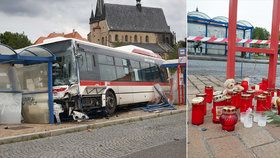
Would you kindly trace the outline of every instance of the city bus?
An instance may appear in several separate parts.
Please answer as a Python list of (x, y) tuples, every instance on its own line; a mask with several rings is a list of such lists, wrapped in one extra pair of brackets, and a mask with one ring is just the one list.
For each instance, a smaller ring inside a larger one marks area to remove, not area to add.
[(154, 96), (154, 91), (153, 86), (158, 83), (166, 93), (169, 91), (169, 82), (168, 84), (169, 73), (166, 68), (161, 68), (160, 66), (164, 61), (159, 55), (139, 49), (134, 52), (130, 52), (88, 42), (75, 39), (63, 38), (59, 38), (39, 45), (51, 51), (56, 57), (56, 61), (53, 65), (53, 92), (54, 102), (61, 105), (64, 113), (71, 115), (75, 111), (81, 112), (85, 114), (88, 114), (98, 109), (106, 112), (107, 114), (112, 115), (118, 106), (126, 106), (132, 104), (149, 102)]

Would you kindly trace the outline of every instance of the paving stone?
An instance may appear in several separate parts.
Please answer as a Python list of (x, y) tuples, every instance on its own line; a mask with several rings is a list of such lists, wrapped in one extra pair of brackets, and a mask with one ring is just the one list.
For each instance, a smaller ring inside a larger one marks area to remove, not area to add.
[(10, 144), (0, 145), (0, 158), (48, 158), (65, 157), (100, 158), (112, 158), (121, 157), (143, 150), (178, 140), (186, 139), (186, 122), (185, 113), (184, 113), (135, 122), (117, 125), (86, 131), (45, 138), (34, 140), (15, 143)]
[(225, 136), (227, 137), (223, 137), (214, 139), (207, 140), (207, 142), (210, 148), (213, 153), (215, 158), (237, 158), (252, 158), (254, 157), (252, 152), (248, 149), (246, 149), (246, 148), (238, 138), (234, 136)]
[(279, 125), (269, 124), (264, 128), (272, 135), (273, 138), (280, 140), (280, 129)]
[(266, 129), (262, 127), (260, 127), (255, 123), (254, 123), (252, 128), (247, 128), (240, 126), (239, 125), (237, 131), (241, 139), (248, 148), (252, 148), (252, 147), (260, 145), (269, 143), (275, 141), (268, 131), (264, 130)]
[(204, 135), (205, 139), (208, 139), (222, 137), (229, 135), (231, 135), (234, 133), (224, 131), (223, 129), (222, 131), (222, 127), (221, 124), (214, 124), (212, 121), (212, 114), (210, 110), (208, 110), (208, 112), (206, 116), (204, 118), (204, 124), (200, 125), (201, 128), (206, 128), (207, 130), (203, 132), (203, 137)]
[(188, 96), (188, 100), (191, 102), (192, 99), (196, 97), (196, 95), (189, 94)]
[(193, 87), (194, 88), (191, 87), (189, 88), (188, 89), (188, 95), (195, 95), (200, 92), (199, 91), (198, 89)]
[(279, 158), (280, 156), (280, 142), (278, 142), (280, 141), (276, 142), (260, 146), (253, 148), (253, 152), (260, 158)]
[(194, 127), (191, 125), (189, 125), (188, 130), (188, 141), (187, 145), (188, 149), (188, 158), (207, 158), (209, 157), (207, 149), (205, 144), (204, 141), (203, 137), (200, 130), (198, 128)]

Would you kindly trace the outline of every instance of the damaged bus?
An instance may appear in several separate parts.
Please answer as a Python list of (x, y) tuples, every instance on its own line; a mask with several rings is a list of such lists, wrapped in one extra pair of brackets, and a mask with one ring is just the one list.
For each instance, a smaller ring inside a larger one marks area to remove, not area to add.
[(96, 44), (75, 39), (62, 38), (39, 45), (48, 49), (55, 54), (57, 60), (53, 65), (53, 90), (54, 102), (62, 107), (65, 114), (72, 115), (75, 111), (86, 115), (95, 110), (103, 110), (110, 115), (114, 113), (117, 106), (123, 106), (138, 103), (148, 102), (153, 98), (154, 94), (153, 86), (157, 83), (161, 85), (163, 90), (167, 92), (169, 91), (168, 72), (166, 68), (161, 68), (160, 65), (165, 61), (155, 54), (150, 54), (140, 50), (138, 52), (134, 53)]

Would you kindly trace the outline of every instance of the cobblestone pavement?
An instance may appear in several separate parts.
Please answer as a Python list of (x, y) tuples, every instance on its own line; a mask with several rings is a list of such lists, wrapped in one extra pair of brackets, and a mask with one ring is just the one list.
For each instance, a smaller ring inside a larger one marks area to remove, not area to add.
[[(186, 138), (186, 114), (183, 113), (161, 117), (142, 121), (106, 127), (98, 129), (52, 137), (29, 141), (3, 145), (0, 146), (0, 158), (7, 158), (14, 157), (21, 158), (39, 158), (70, 157), (107, 158), (122, 157), (143, 150), (171, 142), (175, 140), (181, 140)], [(177, 146), (180, 147), (187, 148), (184, 146)]]
[[(231, 132), (223, 131), (220, 124), (213, 124), (212, 121), (212, 112), (211, 114), (212, 105), (208, 103), (207, 108), (207, 114), (204, 119), (204, 124), (199, 126), (195, 126), (189, 123), (188, 128), (188, 158), (206, 158), (210, 157), (221, 158), (230, 158), (234, 157), (247, 158), (279, 158), (280, 152), (280, 129), (279, 125), (275, 125), (269, 124), (265, 127), (259, 127), (255, 122), (252, 128), (244, 128), (242, 124), (239, 121), (235, 127), (235, 131)], [(225, 79), (226, 78), (221, 77), (217, 77), (212, 75), (188, 75), (188, 81), (189, 85), (188, 94), (189, 100), (195, 97), (196, 93), (204, 91), (204, 85), (213, 85), (215, 90), (223, 90), (222, 85)], [(188, 108), (188, 121), (191, 122), (191, 105)]]

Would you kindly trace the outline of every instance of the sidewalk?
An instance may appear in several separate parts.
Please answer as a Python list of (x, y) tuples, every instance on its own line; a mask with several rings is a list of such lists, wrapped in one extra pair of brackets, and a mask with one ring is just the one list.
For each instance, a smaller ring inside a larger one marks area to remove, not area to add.
[[(228, 158), (234, 157), (247, 158), (253, 157), (266, 158), (276, 158), (280, 157), (280, 129), (279, 125), (273, 125), (269, 124), (265, 127), (259, 127), (255, 122), (252, 128), (247, 129), (243, 127), (243, 124), (239, 122), (235, 127), (235, 132), (227, 132), (222, 130), (220, 124), (212, 124), (212, 115), (211, 111), (212, 105), (208, 104), (206, 117), (204, 119), (204, 124), (199, 126), (195, 126), (191, 124), (191, 106), (188, 107), (188, 154), (189, 158), (206, 158), (210, 157), (221, 158), (227, 157)], [(217, 78), (213, 76), (208, 76), (188, 75), (189, 86), (188, 93), (189, 100), (195, 97), (195, 94), (204, 90), (204, 85), (213, 85), (216, 90), (223, 90), (222, 85), (225, 79), (221, 78)]]
[[(227, 61), (227, 56), (217, 56), (205, 55), (201, 55), (197, 54), (199, 55), (188, 55), (188, 59), (191, 60), (199, 60), (216, 61)], [(264, 60), (266, 59), (261, 60), (257, 59), (246, 59), (238, 57), (236, 57), (236, 62), (253, 63), (268, 64), (269, 62), (269, 60)], [(280, 64), (280, 61), (278, 61), (278, 64)]]
[(162, 112), (145, 112), (138, 108), (128, 108), (116, 111), (116, 115), (112, 116), (107, 119), (103, 117), (97, 119), (84, 121), (79, 123), (74, 121), (70, 122), (66, 122), (58, 125), (56, 124), (52, 125), (48, 124), (25, 124), (25, 123), (18, 125), (0, 125), (0, 145), (10, 143), (24, 141), (41, 138), (59, 135), (68, 133), (94, 129), (112, 125), (121, 124), (130, 122), (139, 121), (151, 118), (159, 117), (164, 116), (171, 115), (184, 112), (186, 111), (186, 106), (176, 106), (176, 110), (165, 110)]

